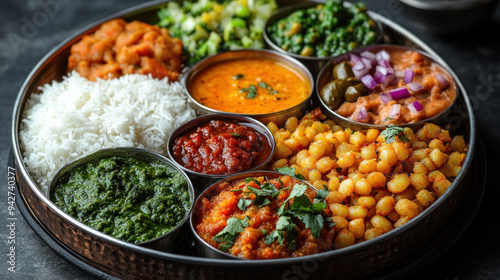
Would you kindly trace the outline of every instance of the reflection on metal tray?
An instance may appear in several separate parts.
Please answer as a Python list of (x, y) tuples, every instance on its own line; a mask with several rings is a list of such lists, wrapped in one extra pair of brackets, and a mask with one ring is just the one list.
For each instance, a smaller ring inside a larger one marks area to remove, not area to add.
[[(464, 87), (453, 72), (451, 71), (458, 84), (460, 95), (457, 104), (449, 114), (449, 129), (454, 133), (466, 135), (469, 143), (469, 150), (461, 172), (447, 192), (424, 212), (403, 226), (372, 240), (341, 249), (310, 256), (287, 259), (255, 261), (237, 260), (219, 260), (198, 257), (191, 251), (173, 254), (141, 247), (101, 236), (94, 236), (73, 221), (61, 219), (57, 209), (43, 194), (31, 179), (20, 157), (17, 125), (13, 126), (14, 159), (19, 193), (26, 207), (26, 217), (31, 216), (34, 228), (40, 227), (39, 233), (48, 244), (61, 249), (57, 250), (81, 265), (87, 271), (106, 277), (118, 277), (124, 279), (220, 279), (253, 279), (264, 276), (271, 279), (293, 279), (298, 277), (297, 270), (301, 273), (307, 272), (309, 278), (330, 278), (353, 279), (386, 272), (402, 261), (411, 260), (414, 255), (424, 254), (425, 245), (433, 245), (437, 234), (445, 233), (449, 229), (441, 221), (453, 220), (464, 201), (464, 197), (469, 196), (471, 181), (482, 176), (474, 176), (483, 170), (477, 159), (481, 154), (474, 156), (476, 145), (476, 128), (471, 106)], [(78, 34), (59, 45), (40, 62), (29, 76), (20, 93), (15, 107), (14, 124), (19, 124), (20, 115), (27, 97), (40, 85), (61, 77), (65, 72), (64, 60), (69, 56), (69, 46), (80, 38), (85, 33), (93, 32), (99, 24), (116, 17), (149, 21), (155, 18), (157, 9), (164, 5), (164, 1), (155, 1), (138, 6), (119, 13), (95, 23)], [(371, 15), (381, 21), (384, 26), (384, 43), (399, 44), (421, 49), (436, 57), (442, 64), (447, 65), (432, 49), (412, 34), (393, 22), (376, 14)]]

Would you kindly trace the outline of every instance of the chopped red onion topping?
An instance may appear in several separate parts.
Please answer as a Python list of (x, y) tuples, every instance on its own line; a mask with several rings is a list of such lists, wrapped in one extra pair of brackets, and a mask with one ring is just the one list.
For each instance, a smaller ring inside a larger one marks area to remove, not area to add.
[(371, 64), (374, 64), (376, 60), (376, 55), (373, 53), (369, 51), (364, 51), (360, 53), (360, 56), (366, 58), (371, 62), (373, 63)]
[(415, 101), (409, 104), (408, 107), (413, 114), (414, 114), (423, 110), (423, 107), (419, 101), (417, 101), (419, 100)]
[(382, 83), (381, 82), (382, 89), (386, 89), (389, 85), (392, 85), (395, 80), (396, 79), (394, 75), (389, 73), (388, 75), (384, 77)]
[(386, 76), (388, 72), (387, 68), (383, 66), (379, 65), (376, 66), (376, 71), (381, 73), (384, 76)]
[(359, 60), (360, 62), (360, 57), (355, 54), (351, 54), (350, 57), (351, 62), (353, 65), (357, 63)]
[(365, 107), (363, 105), (358, 112), (357, 117), (357, 121), (364, 122), (368, 121), (368, 113)]
[(411, 97), (411, 95), (407, 88), (405, 87), (402, 87), (389, 91), (389, 93), (394, 100), (399, 100)]
[(370, 69), (372, 68), (372, 61), (371, 61), (368, 59), (364, 57), (361, 57), (361, 60), (369, 70)]
[(417, 82), (412, 82), (408, 84), (408, 88), (413, 92), (415, 93), (419, 93), (425, 89), (422, 85)]
[(391, 107), (389, 114), (389, 117), (394, 120), (399, 118), (401, 109), (401, 105), (399, 104), (393, 104)]
[(371, 74), (366, 74), (360, 78), (360, 80), (368, 89), (372, 89), (376, 87), (379, 84), (375, 80)]
[(379, 96), (380, 99), (382, 103), (386, 104), (393, 100), (391, 96), (390, 95), (385, 93), (381, 93)]
[(376, 53), (376, 58), (377, 62), (379, 60), (383, 60), (390, 61), (390, 55), (387, 51), (383, 50), (382, 50)]
[(436, 75), (435, 73), (435, 76), (444, 88), (448, 87), (449, 85), (448, 81), (447, 80), (441, 73), (437, 73)]
[(391, 65), (389, 61), (384, 59), (379, 59), (381, 60), (377, 60), (378, 65), (379, 65), (383, 66), (387, 68), (391, 67)]
[(383, 75), (379, 72), (375, 72), (375, 73), (373, 76), (376, 81), (381, 84), (383, 89), (387, 87), (389, 85), (394, 81), (395, 77), (393, 74), (389, 73), (386, 74), (388, 75)]
[(415, 75), (415, 72), (409, 68), (407, 66), (404, 71), (404, 82), (407, 84), (412, 82)]
[(360, 59), (352, 68), (353, 74), (354, 74), (356, 78), (360, 79), (363, 76), (369, 73), (370, 69), (366, 67), (366, 66)]

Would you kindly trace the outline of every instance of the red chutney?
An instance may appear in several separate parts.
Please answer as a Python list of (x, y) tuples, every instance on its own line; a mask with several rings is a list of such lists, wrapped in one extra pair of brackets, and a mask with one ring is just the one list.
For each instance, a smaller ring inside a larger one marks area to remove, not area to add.
[(175, 139), (172, 150), (174, 159), (180, 164), (188, 169), (199, 173), (217, 175), (226, 175), (248, 170), (265, 162), (271, 152), (271, 145), (265, 136), (249, 126), (227, 121), (217, 120), (213, 120)]
[[(294, 250), (288, 250), (289, 242), (285, 239), (282, 245), (276, 239), (269, 244), (265, 243), (266, 236), (276, 230), (276, 224), (279, 219), (278, 208), (287, 200), (294, 185), (302, 182), (290, 176), (285, 175), (269, 180), (280, 192), (277, 198), (267, 197), (271, 203), (260, 207), (253, 204), (247, 207), (244, 211), (238, 208), (238, 201), (243, 198), (250, 198), (255, 201), (254, 193), (247, 197), (246, 191), (249, 186), (260, 188), (255, 182), (246, 183), (244, 179), (239, 179), (219, 184), (215, 190), (216, 195), (210, 198), (205, 197), (202, 199), (195, 215), (196, 219), (194, 223), (197, 234), (211, 246), (221, 250), (221, 244), (213, 238), (226, 227), (228, 219), (234, 217), (240, 219), (248, 218), (248, 225), (237, 237), (227, 253), (246, 259), (272, 259), (304, 256), (330, 250), (335, 234), (334, 229), (325, 225), (321, 230), (321, 238), (317, 239), (312, 235), (312, 231), (296, 218), (298, 235), (295, 240), (296, 246)], [(312, 189), (308, 188), (305, 194), (312, 202), (316, 193)], [(260, 182), (268, 181), (263, 177), (253, 177)]]

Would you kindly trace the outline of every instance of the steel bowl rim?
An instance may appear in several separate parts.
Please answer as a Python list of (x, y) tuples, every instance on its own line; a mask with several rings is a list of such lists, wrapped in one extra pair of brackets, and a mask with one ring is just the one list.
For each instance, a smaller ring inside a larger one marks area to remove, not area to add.
[[(296, 110), (306, 105), (314, 95), (314, 88), (315, 80), (310, 70), (301, 62), (293, 57), (289, 57), (277, 51), (268, 49), (242, 49), (238, 50), (232, 50), (221, 52), (203, 59), (191, 66), (186, 74), (182, 77), (181, 82), (184, 88), (184, 90), (190, 101), (197, 106), (211, 113), (227, 113), (244, 116), (249, 116), (258, 119), (262, 117), (267, 117), (278, 116), (288, 112)], [(250, 114), (252, 113), (238, 113), (222, 111), (205, 106), (194, 99), (189, 91), (189, 86), (190, 78), (194, 78), (198, 73), (206, 68), (218, 63), (231, 60), (252, 57), (252, 56), (263, 57), (271, 60), (273, 55), (286, 61), (286, 65), (301, 73), (300, 74), (304, 73), (304, 79), (310, 83), (310, 91), (306, 99), (296, 105), (279, 111), (268, 113)], [(209, 61), (222, 57), (222, 60), (212, 63)], [(231, 55), (240, 55), (238, 58), (231, 57)], [(226, 56), (230, 56), (227, 58), (223, 58)]]
[(337, 56), (328, 61), (321, 69), (315, 82), (315, 94), (320, 103), (321, 107), (336, 118), (350, 125), (368, 129), (374, 128), (375, 129), (385, 129), (390, 125), (381, 125), (366, 123), (361, 123), (341, 115), (328, 107), (324, 102), (320, 96), (320, 77), (323, 77), (330, 69), (335, 62), (348, 60), (349, 54), (358, 54), (363, 51), (367, 50), (378, 49), (383, 50), (388, 48), (395, 49), (400, 49), (417, 52), (424, 56), (427, 59), (436, 64), (450, 76), (452, 80), (449, 84), (453, 83), (455, 87), (455, 97), (448, 107), (439, 113), (429, 118), (412, 123), (399, 124), (400, 127), (417, 127), (429, 122), (433, 122), (447, 114), (451, 110), (458, 100), (461, 90), (455, 77), (447, 65), (440, 62), (432, 55), (422, 50), (411, 47), (392, 44), (377, 44), (356, 49)]
[(425, 11), (446, 11), (450, 12), (459, 11), (463, 11), (474, 8), (482, 6), (492, 2), (496, 2), (499, 0), (444, 0), (440, 1), (432, 0), (428, 1), (414, 0), (398, 0), (401, 2), (411, 7)]
[(276, 150), (276, 143), (273, 135), (269, 128), (259, 121), (248, 116), (229, 113), (213, 113), (199, 116), (181, 125), (171, 133), (167, 142), (167, 153), (172, 162), (186, 173), (198, 177), (211, 180), (216, 179), (222, 179), (235, 174), (220, 175), (206, 174), (196, 172), (187, 168), (175, 160), (172, 153), (173, 144), (176, 138), (187, 131), (200, 125), (200, 124), (204, 124), (214, 119), (225, 119), (240, 122), (247, 122), (257, 127), (251, 127), (266, 137), (271, 147), (270, 153), (264, 162), (245, 171), (255, 171), (260, 169), (267, 165), (274, 157)]
[[(208, 194), (213, 195), (212, 197), (219, 194), (213, 190), (222, 183), (236, 180), (241, 179), (248, 177), (265, 176), (284, 176), (288, 175), (277, 171), (265, 170), (254, 170), (252, 171), (247, 171), (235, 174), (212, 183), (198, 196), (194, 203), (193, 210), (190, 214), (189, 221), (191, 232), (196, 240), (202, 244), (203, 248), (207, 249), (221, 256), (221, 259), (234, 259), (246, 261), (250, 261), (247, 259), (238, 257), (225, 252), (219, 250), (211, 246), (204, 240), (199, 236), (194, 228), (194, 216), (197, 215), (197, 207), (203, 198), (208, 197)], [(297, 180), (305, 184), (316, 192), (318, 192), (317, 188), (310, 183), (305, 180), (294, 178)]]
[[(458, 86), (463, 92), (462, 96), (467, 114), (467, 118), (461, 120), (469, 123), (470, 129), (469, 149), (461, 171), (445, 194), (437, 200), (427, 209), (402, 227), (392, 231), (372, 240), (344, 248), (309, 256), (290, 259), (283, 259), (287, 262), (269, 260), (267, 261), (255, 261), (249, 262), (237, 260), (225, 260), (188, 256), (159, 251), (126, 243), (119, 240), (105, 240), (113, 244), (119, 245), (128, 250), (153, 257), (160, 257), (166, 260), (181, 261), (187, 264), (202, 265), (211, 265), (217, 267), (221, 267), (233, 264), (245, 267), (266, 266), (280, 264), (292, 264), (302, 261), (313, 259), (317, 256), (325, 257), (325, 253), (329, 256), (344, 255), (351, 252), (345, 252), (353, 247), (358, 250), (353, 252), (360, 251), (360, 246), (365, 247), (363, 244), (369, 243), (374, 245), (384, 242), (388, 239), (393, 238), (391, 232), (398, 231), (408, 230), (416, 226), (412, 221), (416, 219), (422, 219), (426, 216), (431, 215), (438, 206), (438, 202), (451, 195), (451, 192), (455, 191), (456, 187), (464, 178), (467, 170), (470, 166), (476, 146), (476, 123), (471, 103), (461, 82), (453, 71), (451, 73), (456, 80)], [(21, 167), (15, 172), (19, 172), (26, 181), (29, 188), (41, 201), (47, 205), (49, 209), (55, 210), (55, 205), (45, 197), (27, 170), (22, 159), (18, 134), (19, 122), (22, 112), (22, 101), (32, 92), (26, 92), (29, 85), (34, 77), (40, 72), (43, 65), (65, 45), (85, 33), (106, 21), (114, 18), (121, 17), (159, 5), (165, 4), (165, 0), (155, 0), (155, 1), (144, 3), (114, 14), (101, 20), (92, 23), (79, 30), (76, 34), (55, 47), (36, 64), (21, 87), (14, 105), (11, 130), (14, 160)], [(440, 62), (446, 65), (445, 61), (432, 49), (424, 42), (399, 24), (382, 17), (377, 14), (372, 14), (379, 20), (418, 45), (426, 51), (436, 56)]]
[[(288, 15), (297, 9), (303, 9), (312, 7), (323, 4), (325, 3), (321, 2), (306, 2), (304, 3), (299, 3), (283, 7), (278, 9), (274, 11), (272, 15), (266, 22), (262, 35), (266, 43), (271, 49), (287, 55), (296, 59), (311, 62), (325, 62), (335, 57), (335, 56), (322, 57), (312, 56), (304, 56), (283, 50), (283, 49), (276, 45), (268, 34), (267, 30), (269, 26), (278, 20)], [(367, 11), (368, 16), (375, 22), (377, 29), (377, 37), (374, 44), (380, 42), (384, 34), (384, 29), (382, 24), (372, 11)], [(348, 2), (343, 3), (348, 7), (352, 5), (352, 3)]]

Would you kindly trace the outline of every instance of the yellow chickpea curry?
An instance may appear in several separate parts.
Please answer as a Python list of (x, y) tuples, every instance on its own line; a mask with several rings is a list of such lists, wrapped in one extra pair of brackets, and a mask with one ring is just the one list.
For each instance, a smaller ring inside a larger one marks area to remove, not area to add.
[(259, 114), (272, 113), (296, 106), (308, 98), (311, 91), (311, 85), (300, 73), (286, 65), (275, 60), (264, 58), (242, 58), (218, 63), (202, 70), (193, 80), (189, 86), (189, 92), (196, 101), (207, 107), (217, 110), (234, 113), (251, 114)]

